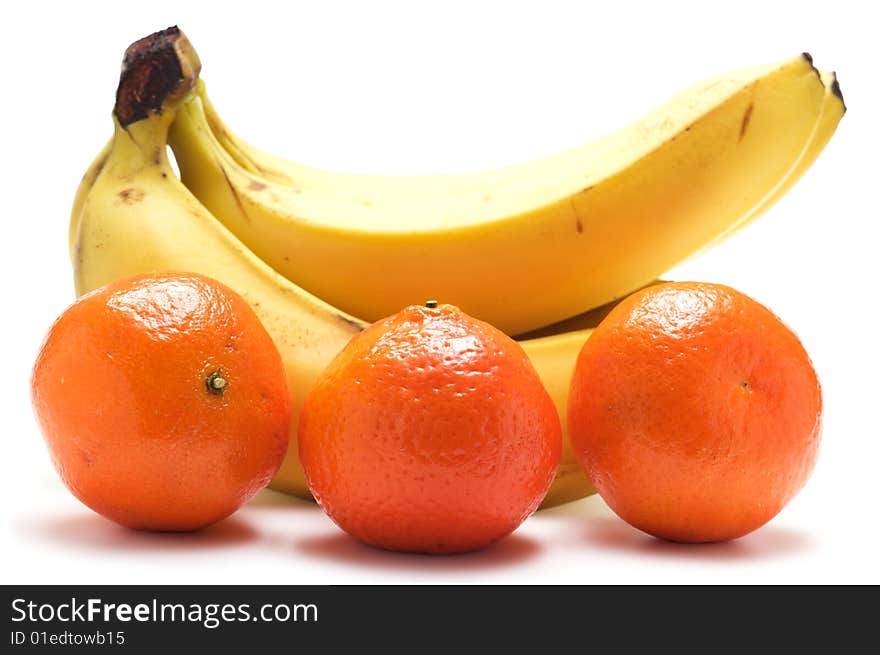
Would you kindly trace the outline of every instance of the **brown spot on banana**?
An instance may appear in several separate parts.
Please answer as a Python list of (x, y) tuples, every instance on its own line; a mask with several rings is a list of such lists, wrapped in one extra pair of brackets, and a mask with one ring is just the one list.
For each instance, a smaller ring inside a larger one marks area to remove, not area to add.
[(132, 187), (121, 190), (118, 194), (117, 194), (123, 204), (132, 205), (142, 201), (144, 197), (144, 192), (140, 189)]
[(754, 109), (754, 103), (750, 102), (744, 113), (741, 123), (740, 128), (738, 142), (742, 140), (748, 128), (751, 116)]
[(267, 185), (257, 180), (251, 180), (248, 185), (248, 189), (255, 191), (261, 191), (267, 188)]
[(578, 234), (583, 234), (584, 227), (580, 217), (576, 206), (573, 200), (570, 199), (569, 202), (570, 206), (575, 218), (575, 224), (576, 230)]
[(249, 223), (251, 222), (250, 217), (246, 211), (238, 193), (231, 181), (225, 169), (221, 163), (217, 162), (218, 167), (221, 172), (238, 208), (244, 219)]

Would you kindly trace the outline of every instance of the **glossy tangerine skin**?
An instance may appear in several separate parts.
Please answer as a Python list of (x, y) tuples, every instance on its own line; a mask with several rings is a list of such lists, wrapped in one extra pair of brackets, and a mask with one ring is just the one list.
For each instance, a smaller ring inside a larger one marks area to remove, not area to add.
[[(61, 478), (78, 499), (103, 516), (131, 528), (170, 531), (195, 530), (227, 517), (267, 484), (279, 466), (286, 449), (291, 410), (280, 354), (254, 313), (240, 296), (216, 281), (194, 274), (168, 274), (159, 276), (141, 276), (113, 283), (79, 299), (53, 325), (38, 356), (32, 379), (32, 399), (39, 425)], [(209, 391), (207, 381), (218, 369), (228, 386)]]
[(667, 283), (640, 291), (619, 304), (598, 327), (580, 353), (571, 385), (568, 420), (570, 437), (581, 462), (602, 497), (618, 515), (632, 525), (659, 538), (685, 542), (713, 542), (736, 538), (751, 532), (773, 518), (804, 485), (815, 464), (820, 438), (822, 399), (820, 385), (807, 353), (794, 333), (766, 308), (739, 292), (720, 285), (696, 283)]
[(561, 454), (561, 427), (555, 407), (522, 348), (496, 328), (461, 313), (457, 308), (445, 304), (435, 308), (414, 306), (375, 324), (354, 338), (329, 366), (306, 399), (299, 421), (299, 450), (311, 491), (321, 506), (340, 527), (366, 543), (391, 550), (433, 553), (454, 553), (483, 548), (511, 532), (536, 510), (551, 484)]

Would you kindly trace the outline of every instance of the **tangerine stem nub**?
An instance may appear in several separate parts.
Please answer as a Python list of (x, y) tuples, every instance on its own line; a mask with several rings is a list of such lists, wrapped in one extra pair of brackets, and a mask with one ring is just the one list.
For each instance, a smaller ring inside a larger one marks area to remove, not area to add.
[(222, 396), (225, 389), (228, 385), (228, 381), (223, 377), (220, 369), (217, 369), (209, 375), (206, 381), (206, 386), (208, 391), (213, 394)]
[(439, 304), (437, 300), (427, 300), (425, 303), (425, 307), (430, 309), (434, 309), (438, 307), (438, 303)]

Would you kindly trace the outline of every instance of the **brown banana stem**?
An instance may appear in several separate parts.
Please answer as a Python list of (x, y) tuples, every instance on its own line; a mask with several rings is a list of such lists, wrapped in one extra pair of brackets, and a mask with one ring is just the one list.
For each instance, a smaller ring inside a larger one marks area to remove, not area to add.
[(146, 118), (152, 113), (161, 113), (167, 104), (181, 99), (194, 88), (201, 69), (199, 58), (186, 36), (175, 25), (136, 41), (127, 48), (123, 58), (122, 69), (116, 97), (114, 112), (122, 128)]

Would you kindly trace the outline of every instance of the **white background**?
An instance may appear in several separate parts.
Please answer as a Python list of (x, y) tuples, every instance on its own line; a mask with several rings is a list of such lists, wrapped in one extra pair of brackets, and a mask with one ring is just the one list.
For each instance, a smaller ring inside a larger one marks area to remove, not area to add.
[[(144, 3), (16, 3), (5, 11), (2, 43), (3, 211), (2, 411), (2, 509), (0, 575), (1, 582), (224, 583), (545, 582), (598, 583), (880, 582), (877, 471), (880, 461), (878, 327), (878, 79), (875, 18), (869, 15), (871, 3), (752, 2), (452, 3), (190, 3), (153, 1)], [(30, 412), (29, 371), (50, 322), (74, 299), (67, 250), (68, 211), (80, 175), (110, 134), (110, 117), (121, 54), (130, 41), (175, 22), (188, 34), (201, 56), (211, 96), (232, 128), (257, 145), (291, 159), (324, 167), (377, 172), (433, 172), (500, 166), (566, 148), (623, 125), (683, 88), (726, 69), (784, 59), (809, 49), (819, 68), (837, 70), (849, 110), (827, 150), (798, 185), (763, 218), (719, 247), (671, 272), (669, 278), (726, 282), (768, 305), (797, 331), (814, 360), (825, 390), (826, 414), (822, 451), (815, 473), (803, 492), (766, 528), (731, 544), (682, 546), (655, 541), (616, 519), (597, 497), (538, 514), (498, 546), (478, 554), (440, 558), (385, 553), (362, 546), (342, 534), (315, 506), (266, 492), (234, 517), (197, 535), (138, 534), (109, 524), (78, 503), (59, 483)]]

